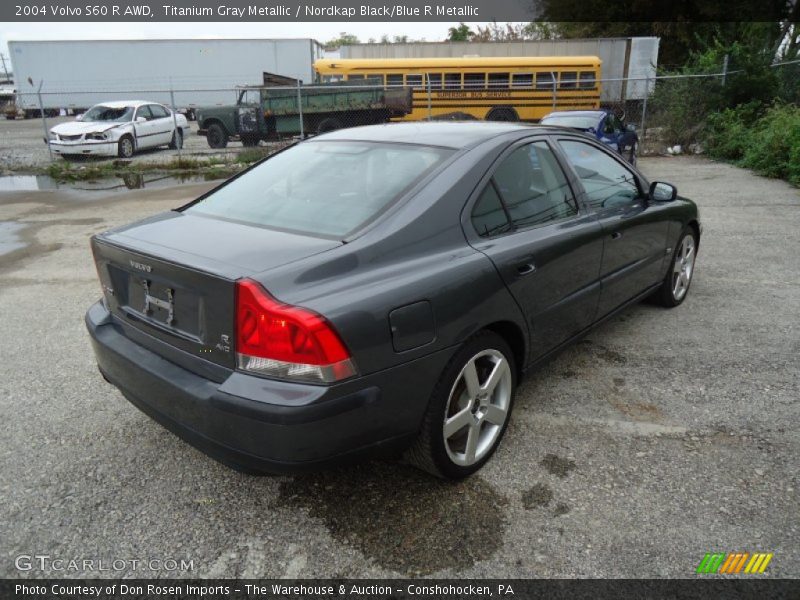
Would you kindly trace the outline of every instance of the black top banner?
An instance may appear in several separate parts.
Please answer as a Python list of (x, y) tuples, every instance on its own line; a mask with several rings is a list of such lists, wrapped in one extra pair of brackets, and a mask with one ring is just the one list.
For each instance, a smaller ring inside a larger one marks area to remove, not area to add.
[(351, 21), (374, 22), (426, 22), (553, 21), (570, 22), (729, 22), (797, 20), (798, 4), (782, 0), (691, 0), (683, 2), (646, 2), (638, 0), (333, 0), (5, 0), (0, 3), (0, 21), (11, 22), (186, 22), (197, 21), (220, 22), (338, 22)]
[(310, 580), (262, 580), (208, 579), (191, 581), (182, 579), (137, 580), (86, 579), (0, 580), (0, 593), (3, 600), (19, 599), (36, 600), (87, 600), (100, 598), (104, 600), (492, 600), (502, 599), (593, 600), (603, 599), (648, 600), (707, 600), (712, 599), (795, 600), (798, 593), (798, 582), (790, 580), (697, 578), (677, 580), (549, 580), (451, 579), (411, 580), (407, 579), (363, 580), (332, 579)]

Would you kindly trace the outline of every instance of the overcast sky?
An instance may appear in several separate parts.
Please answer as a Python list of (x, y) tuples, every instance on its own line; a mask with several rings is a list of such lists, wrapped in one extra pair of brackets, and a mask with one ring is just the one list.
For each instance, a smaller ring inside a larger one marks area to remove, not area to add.
[[(412, 38), (430, 41), (441, 41), (447, 36), (448, 28), (458, 23), (423, 23), (370, 23), (348, 22), (326, 23), (271, 23), (267, 22), (249, 23), (226, 22), (220, 23), (193, 22), (186, 23), (0, 23), (0, 51), (8, 58), (7, 41), (13, 40), (94, 39), (200, 38), (298, 38), (311, 37), (321, 42), (337, 37), (343, 31), (354, 34), (363, 42), (372, 37), (378, 40), (383, 36), (407, 35)], [(473, 27), (485, 23), (469, 23)]]

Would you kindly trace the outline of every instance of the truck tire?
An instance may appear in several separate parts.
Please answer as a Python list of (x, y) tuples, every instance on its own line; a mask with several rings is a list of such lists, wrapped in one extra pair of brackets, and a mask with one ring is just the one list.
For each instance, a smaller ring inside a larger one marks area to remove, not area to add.
[(515, 122), (519, 121), (519, 117), (515, 109), (508, 107), (493, 107), (487, 114), (485, 120), (489, 121), (508, 122)]
[(228, 143), (228, 134), (220, 123), (213, 123), (208, 127), (206, 136), (209, 146), (216, 149), (222, 149), (226, 147)]
[(317, 128), (317, 134), (320, 134), (340, 129), (344, 126), (338, 118), (329, 117), (322, 120), (319, 124)]

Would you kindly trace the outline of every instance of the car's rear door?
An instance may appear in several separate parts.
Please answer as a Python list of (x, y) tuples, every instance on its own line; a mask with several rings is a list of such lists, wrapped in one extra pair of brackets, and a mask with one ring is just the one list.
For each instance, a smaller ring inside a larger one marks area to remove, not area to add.
[(596, 216), (603, 228), (604, 244), (602, 267), (602, 289), (597, 314), (600, 318), (661, 280), (667, 244), (668, 221), (664, 218), (663, 205), (649, 203), (640, 177), (619, 156), (588, 140), (562, 137), (557, 140), (568, 164), (574, 171), (583, 189), (583, 202)]
[(151, 113), (153, 116), (154, 130), (156, 140), (154, 145), (161, 145), (170, 143), (171, 141), (175, 124), (171, 114), (166, 107), (156, 104), (149, 105)]
[[(142, 105), (137, 108), (134, 120), (134, 128), (137, 148), (147, 148), (157, 145), (154, 118), (150, 110), (149, 105)], [(145, 119), (141, 122), (139, 119)]]
[(541, 138), (523, 141), (509, 147), (486, 176), (468, 205), (462, 222), (472, 245), (491, 259), (528, 320), (532, 343), (532, 358), (543, 355), (591, 324), (594, 318), (600, 290), (599, 278), (602, 249), (602, 229), (594, 216), (578, 205), (569, 181), (548, 141)]

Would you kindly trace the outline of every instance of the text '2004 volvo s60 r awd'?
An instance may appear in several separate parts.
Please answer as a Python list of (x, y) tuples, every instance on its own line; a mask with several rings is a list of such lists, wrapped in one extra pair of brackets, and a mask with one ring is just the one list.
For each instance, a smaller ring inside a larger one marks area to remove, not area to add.
[(587, 136), (562, 129), (498, 123), (407, 123), (342, 130), (304, 141), (274, 155), (183, 207), (93, 237), (92, 246), (104, 296), (85, 316), (100, 370), (137, 407), (185, 439), (226, 464), (249, 471), (286, 472), (319, 467), (348, 457), (404, 448), (410, 461), (438, 476), (460, 478), (480, 468), (495, 451), (508, 424), (520, 375), (628, 304), (651, 295), (668, 308), (682, 303), (689, 289), (701, 230), (697, 208), (667, 183), (651, 183), (618, 156)]

